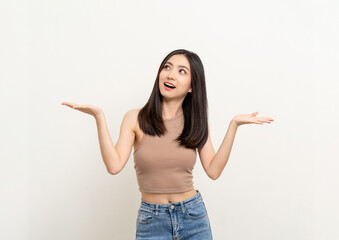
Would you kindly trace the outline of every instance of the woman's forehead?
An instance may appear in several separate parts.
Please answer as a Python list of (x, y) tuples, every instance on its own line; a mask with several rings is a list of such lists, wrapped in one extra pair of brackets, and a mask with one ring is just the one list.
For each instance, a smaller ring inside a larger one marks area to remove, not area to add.
[(166, 63), (176, 66), (183, 67), (185, 67), (189, 69), (189, 62), (185, 56), (183, 55), (175, 55), (173, 56), (172, 56), (168, 59)]

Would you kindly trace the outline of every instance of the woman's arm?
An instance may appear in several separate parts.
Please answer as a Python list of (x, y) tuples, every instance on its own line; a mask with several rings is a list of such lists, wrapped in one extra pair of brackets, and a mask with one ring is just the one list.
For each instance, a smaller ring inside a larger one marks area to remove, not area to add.
[(122, 121), (119, 138), (115, 147), (110, 136), (107, 126), (105, 118), (103, 111), (95, 117), (97, 126), (98, 136), (102, 158), (105, 164), (106, 168), (108, 172), (114, 175), (119, 173), (123, 168), (126, 164), (130, 156), (134, 141), (135, 137), (134, 126), (134, 117), (136, 114), (136, 110), (129, 110), (125, 115)]
[(62, 102), (61, 104), (80, 111), (91, 115), (95, 118), (97, 126), (100, 148), (102, 157), (108, 172), (115, 175), (121, 171), (126, 164), (128, 160), (134, 143), (135, 135), (135, 125), (139, 110), (140, 109), (133, 109), (127, 112), (124, 117), (121, 125), (119, 138), (115, 147), (110, 136), (107, 126), (103, 110), (99, 107), (88, 104), (77, 104), (69, 102)]
[(222, 143), (210, 164), (209, 169), (210, 174), (212, 179), (215, 180), (220, 176), (228, 161), (231, 151), (235, 137), (237, 130), (238, 127), (236, 123), (232, 120), (229, 125), (228, 129)]
[(112, 174), (116, 174), (118, 171), (120, 164), (120, 157), (114, 145), (110, 136), (105, 117), (103, 112), (100, 113), (100, 114), (95, 117), (97, 127), (99, 143), (100, 147), (101, 155), (106, 167), (107, 171)]
[(231, 121), (223, 141), (216, 154), (214, 152), (213, 146), (211, 142), (210, 135), (207, 141), (203, 148), (199, 152), (200, 159), (207, 175), (212, 179), (215, 180), (220, 176), (228, 161), (231, 151), (237, 130), (240, 125), (247, 124), (256, 123), (254, 124), (272, 123), (269, 121), (274, 121), (274, 119), (267, 117), (255, 117), (259, 112), (255, 112), (251, 114), (240, 114), (235, 116)]

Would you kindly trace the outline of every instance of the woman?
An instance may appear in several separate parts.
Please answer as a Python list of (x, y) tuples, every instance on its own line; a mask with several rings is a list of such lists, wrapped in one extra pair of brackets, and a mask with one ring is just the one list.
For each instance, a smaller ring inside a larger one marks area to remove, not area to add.
[(211, 179), (216, 180), (221, 174), (228, 160), (238, 125), (254, 123), (258, 124), (269, 123), (274, 120), (269, 117), (256, 117), (257, 113), (236, 115), (230, 122), (225, 138), (216, 154), (212, 145), (209, 133), (207, 107), (207, 97), (203, 64), (197, 54), (183, 49), (178, 49), (168, 54), (161, 63), (150, 98), (143, 108), (130, 110), (125, 115), (121, 124), (120, 135), (115, 147), (110, 137), (103, 112), (99, 107), (88, 105), (81, 105), (64, 102), (62, 104), (92, 115), (96, 120), (102, 157), (108, 172), (115, 175), (123, 169), (129, 158), (133, 145), (135, 168), (141, 196), (141, 202), (136, 223), (136, 239), (185, 239), (204, 240), (213, 239), (211, 228), (206, 208), (200, 192), (194, 188), (193, 183), (192, 171), (196, 161), (196, 150), (198, 151), (200, 160), (206, 173)]

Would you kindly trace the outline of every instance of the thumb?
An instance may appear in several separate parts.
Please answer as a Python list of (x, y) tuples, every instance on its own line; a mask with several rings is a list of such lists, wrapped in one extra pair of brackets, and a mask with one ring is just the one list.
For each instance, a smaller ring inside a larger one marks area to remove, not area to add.
[(255, 116), (260, 112), (254, 112), (250, 115)]

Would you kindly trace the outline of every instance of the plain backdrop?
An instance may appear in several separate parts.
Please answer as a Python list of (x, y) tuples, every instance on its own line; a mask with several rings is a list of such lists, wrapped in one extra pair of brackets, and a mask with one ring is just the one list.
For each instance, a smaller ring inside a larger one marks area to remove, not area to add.
[(240, 1), (162, 1), (40, 0), (0, 0), (0, 137), (0, 238), (5, 240), (85, 240), (134, 239), (137, 213), (141, 198), (136, 179), (132, 152), (126, 167), (117, 175), (109, 175), (101, 157), (95, 121), (92, 116), (61, 105), (63, 101), (95, 105), (103, 108), (113, 143), (117, 141), (123, 116), (128, 110), (143, 107), (150, 95), (160, 63), (170, 51), (181, 48), (196, 52), (204, 63), (209, 107), (208, 111), (212, 142), (216, 152), (226, 133), (230, 120), (237, 114), (259, 112), (258, 116), (272, 117), (275, 121), (269, 125), (247, 124), (238, 128), (230, 157), (221, 177), (215, 181), (208, 178), (198, 157), (193, 171), (195, 188), (200, 190), (207, 207), (214, 239), (253, 240), (330, 240), (339, 238), (338, 223), (339, 219), (338, 104), (339, 3), (335, 1), (278, 0)]

